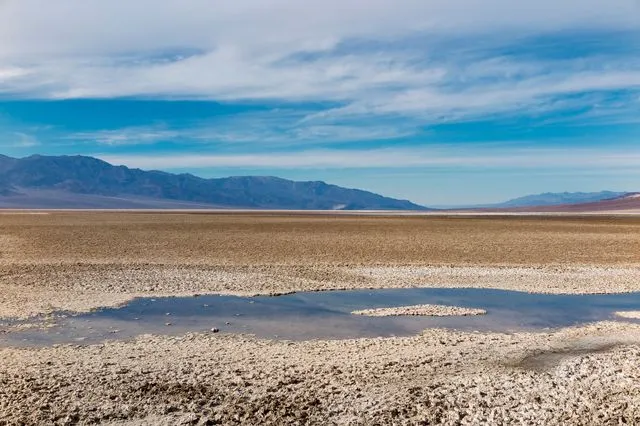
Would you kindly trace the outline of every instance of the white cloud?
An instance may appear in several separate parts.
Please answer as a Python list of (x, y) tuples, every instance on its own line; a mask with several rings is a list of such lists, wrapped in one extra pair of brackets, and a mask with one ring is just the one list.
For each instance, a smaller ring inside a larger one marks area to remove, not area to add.
[(16, 78), (24, 76), (29, 73), (25, 70), (17, 67), (8, 67), (6, 68), (0, 68), (0, 82), (5, 81)]
[(64, 136), (62, 139), (82, 141), (112, 146), (150, 144), (164, 140), (169, 140), (181, 134), (177, 131), (155, 126), (143, 127), (130, 127), (118, 129), (71, 133)]
[(40, 142), (37, 137), (27, 133), (21, 132), (9, 132), (1, 137), (5, 142), (0, 143), (0, 147), (5, 148), (29, 148), (39, 146)]
[[(633, 58), (588, 55), (572, 60), (545, 60), (514, 58), (490, 49), (525, 36), (575, 30), (629, 31), (640, 28), (640, 7), (635, 0), (533, 0), (365, 0), (240, 0), (228, 1), (192, 0), (10, 0), (0, 4), (0, 93), (57, 99), (132, 96), (226, 100), (329, 101), (346, 105), (328, 113), (309, 116), (307, 133), (335, 128), (332, 121), (351, 114), (417, 116), (428, 123), (444, 115), (452, 119), (525, 109), (549, 109), (557, 96), (588, 91), (637, 89), (640, 85), (640, 62)], [(438, 40), (456, 38), (458, 45), (439, 57), (433, 49)], [(487, 39), (487, 49), (480, 54), (474, 50), (475, 42)], [(372, 48), (348, 48), (350, 42), (374, 43)], [(105, 142), (117, 143), (116, 134), (103, 136)], [(314, 60), (293, 60), (299, 54), (312, 56)], [(638, 43), (637, 34), (620, 42)]]
[(15, 136), (16, 135), (18, 139), (15, 145), (15, 146), (20, 147), (31, 147), (40, 145), (40, 143), (37, 138), (31, 135), (25, 133), (19, 132), (15, 132)]
[(489, 145), (469, 147), (460, 147), (441, 145), (428, 148), (391, 148), (367, 150), (312, 150), (290, 153), (262, 153), (219, 155), (215, 154), (187, 155), (95, 155), (97, 157), (114, 164), (150, 169), (193, 169), (215, 167), (238, 168), (294, 169), (377, 168), (440, 167), (454, 167), (459, 170), (466, 168), (488, 168), (497, 169), (528, 168), (535, 169), (561, 167), (565, 169), (580, 168), (603, 169), (625, 167), (636, 167), (640, 162), (640, 149), (614, 151), (602, 148), (578, 148), (572, 149), (499, 147)]
[(422, 116), (450, 114), (457, 119), (462, 118), (455, 116), (471, 117), (491, 113), (537, 110), (539, 112), (560, 107), (567, 107), (566, 103), (558, 104), (555, 97), (586, 92), (617, 90), (640, 90), (640, 69), (631, 72), (611, 71), (599, 73), (593, 72), (582, 72), (563, 76), (553, 75), (542, 75), (515, 82), (502, 82), (491, 84), (478, 85), (467, 90), (450, 93), (444, 93), (434, 88), (411, 88), (387, 97), (378, 97), (354, 102), (345, 107), (341, 107), (321, 113), (324, 118), (331, 117), (358, 116), (395, 113)]
[(195, 0), (55, 0), (8, 0), (0, 5), (0, 40), (0, 55), (104, 55), (189, 46), (208, 50), (217, 46), (238, 46), (242, 51), (263, 52), (266, 46), (271, 53), (325, 48), (344, 38), (392, 38), (421, 31), (453, 33), (457, 35), (507, 29), (543, 31), (585, 27), (629, 28), (638, 24), (638, 3), (633, 0), (565, 0), (561, 2), (549, 0), (526, 1), (500, 0), (311, 0), (243, 0), (225, 1)]
[(304, 120), (304, 112), (280, 111), (269, 111), (239, 114), (214, 120), (193, 122), (173, 126), (166, 123), (150, 125), (65, 133), (58, 139), (111, 146), (136, 145), (152, 144), (163, 141), (187, 141), (211, 146), (222, 144), (234, 145), (262, 143), (271, 146), (283, 147), (301, 142), (317, 143), (324, 145), (352, 141), (366, 141), (392, 139), (411, 135), (417, 132), (412, 126), (402, 124), (392, 125), (379, 123), (362, 126), (347, 123), (329, 124), (310, 123)]

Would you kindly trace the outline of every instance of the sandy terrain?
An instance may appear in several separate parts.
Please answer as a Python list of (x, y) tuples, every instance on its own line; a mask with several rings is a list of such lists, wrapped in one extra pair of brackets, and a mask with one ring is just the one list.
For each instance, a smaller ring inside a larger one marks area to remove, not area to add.
[(46, 215), (6, 215), (0, 222), (0, 265), (103, 264), (205, 265), (209, 266), (232, 265), (250, 266), (267, 265), (321, 266), (326, 265), (370, 266), (375, 265), (445, 265), (588, 266), (593, 265), (638, 266), (640, 262), (640, 217), (522, 217), (514, 216), (388, 217), (281, 214), (222, 214), (88, 213), (53, 213)]
[(472, 217), (372, 217), (319, 215), (248, 214), (58, 213), (43, 216), (7, 215), (0, 223), (0, 317), (22, 317), (59, 310), (85, 311), (96, 307), (117, 305), (138, 296), (186, 295), (215, 292), (230, 294), (275, 294), (301, 290), (404, 287), (474, 287), (558, 293), (595, 293), (640, 291), (640, 218)]
[(84, 347), (69, 346), (37, 350), (0, 349), (0, 415), (9, 424), (61, 424), (107, 422), (114, 424), (532, 424), (637, 424), (640, 420), (640, 346), (636, 344), (640, 326), (622, 326), (617, 323), (603, 323), (580, 328), (540, 334), (521, 333), (511, 335), (449, 332), (430, 329), (413, 338), (296, 342), (256, 340), (242, 336), (194, 335), (173, 338), (143, 337), (135, 341)]
[(267, 265), (263, 266), (133, 265), (40, 265), (4, 267), (0, 276), (2, 288), (0, 295), (0, 317), (25, 317), (62, 310), (81, 312), (105, 306), (117, 306), (137, 297), (166, 296), (184, 296), (197, 294), (216, 293), (237, 295), (282, 294), (295, 291), (363, 288), (396, 288), (419, 287), (448, 288), (460, 287), (475, 288), (489, 288), (546, 293), (588, 294), (640, 291), (640, 268), (612, 266), (568, 267), (547, 266), (529, 267), (503, 266), (388, 266), (360, 267), (323, 265), (313, 266)]
[[(279, 424), (640, 424), (640, 324), (630, 322), (610, 322), (541, 333), (493, 334), (427, 330), (417, 337), (297, 342), (260, 340), (240, 335), (201, 334), (178, 337), (146, 336), (133, 341), (89, 346), (66, 346), (36, 349), (0, 348), (0, 424)], [(340, 288), (433, 287), (475, 287), (561, 293), (640, 291), (640, 217), (381, 217), (263, 214), (55, 213), (45, 215), (4, 215), (0, 221), (0, 317), (27, 316), (63, 309), (80, 311), (124, 302), (132, 297), (213, 292), (252, 294)]]
[(481, 315), (486, 314), (486, 310), (442, 305), (422, 304), (424, 305), (418, 305), (395, 307), (358, 310), (350, 313), (356, 315), (375, 316), (458, 316)]
[(640, 319), (640, 311), (623, 311), (619, 312), (616, 312), (615, 315), (616, 315), (623, 318), (634, 319)]

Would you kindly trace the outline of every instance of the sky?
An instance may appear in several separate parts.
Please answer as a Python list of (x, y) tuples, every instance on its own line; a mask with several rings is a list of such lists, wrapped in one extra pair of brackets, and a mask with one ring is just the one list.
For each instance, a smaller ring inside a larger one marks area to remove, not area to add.
[(234, 175), (271, 175), (298, 180), (316, 180), (365, 189), (431, 206), (496, 202), (531, 193), (569, 191), (640, 191), (640, 0), (120, 0), (0, 0), (0, 153), (16, 157), (32, 155), (91, 155), (119, 165), (215, 177)]

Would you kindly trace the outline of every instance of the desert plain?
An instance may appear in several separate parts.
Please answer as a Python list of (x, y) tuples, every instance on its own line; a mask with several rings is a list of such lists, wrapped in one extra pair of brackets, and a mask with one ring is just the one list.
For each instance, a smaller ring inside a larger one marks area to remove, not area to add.
[[(135, 339), (92, 344), (26, 348), (0, 347), (0, 425), (27, 424), (432, 424), (640, 424), (640, 322), (613, 320), (557, 329), (500, 333), (429, 329), (415, 336), (369, 339), (288, 341), (228, 333), (192, 333), (180, 336), (144, 335)], [(243, 295), (280, 294), (305, 290), (416, 287), (476, 287), (551, 293), (619, 293), (640, 291), (640, 217), (608, 215), (419, 215), (311, 214), (272, 212), (37, 212), (0, 213), (0, 331), (12, 334), (11, 318), (35, 318), (60, 311), (84, 312), (101, 307), (121, 305), (135, 297), (180, 296), (214, 293)]]

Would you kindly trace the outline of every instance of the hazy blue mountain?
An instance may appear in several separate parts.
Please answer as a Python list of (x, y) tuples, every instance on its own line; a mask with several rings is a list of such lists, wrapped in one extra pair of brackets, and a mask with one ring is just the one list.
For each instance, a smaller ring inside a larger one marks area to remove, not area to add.
[(581, 192), (545, 193), (525, 196), (517, 198), (498, 204), (493, 205), (490, 207), (516, 207), (539, 206), (545, 206), (567, 204), (577, 204), (594, 202), (621, 197), (627, 193), (623, 192), (602, 191), (600, 192)]
[(161, 208), (168, 206), (184, 208), (214, 207), (280, 209), (342, 209), (351, 210), (370, 209), (393, 210), (424, 210), (425, 208), (409, 201), (390, 198), (362, 190), (344, 188), (319, 181), (299, 182), (268, 176), (252, 176), (206, 179), (189, 174), (174, 174), (158, 171), (148, 171), (113, 165), (95, 158), (83, 156), (48, 156), (35, 155), (20, 159), (0, 156), (0, 207), (55, 208), (85, 208), (89, 207), (114, 208), (146, 207)]

